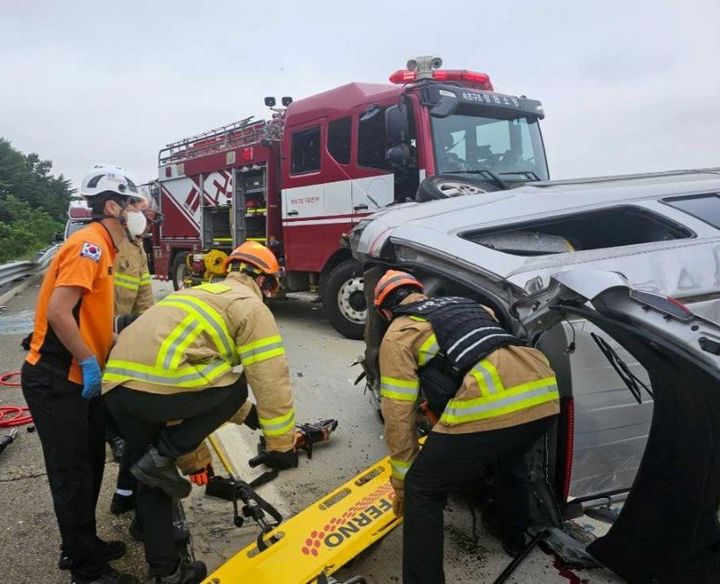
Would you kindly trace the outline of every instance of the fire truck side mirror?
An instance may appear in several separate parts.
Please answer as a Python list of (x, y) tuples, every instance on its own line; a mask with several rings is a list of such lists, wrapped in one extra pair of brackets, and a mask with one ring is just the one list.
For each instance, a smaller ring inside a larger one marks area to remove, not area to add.
[(386, 142), (389, 148), (404, 144), (409, 144), (409, 130), (408, 107), (403, 103), (394, 106), (388, 107), (385, 112)]
[(284, 107), (288, 107), (293, 101), (292, 97), (286, 96), (285, 96), (281, 98), (281, 102)]
[(266, 107), (273, 107), (276, 105), (276, 101), (274, 97), (265, 97), (264, 99), (264, 103)]

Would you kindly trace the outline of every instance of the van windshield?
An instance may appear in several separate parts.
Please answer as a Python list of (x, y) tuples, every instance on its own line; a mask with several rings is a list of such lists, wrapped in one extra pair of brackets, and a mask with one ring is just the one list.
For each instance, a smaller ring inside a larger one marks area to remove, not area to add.
[(454, 114), (441, 118), (431, 117), (437, 173), (479, 173), (489, 171), (504, 181), (548, 180), (548, 174), (545, 153), (537, 119), (533, 118), (501, 119), (463, 114)]

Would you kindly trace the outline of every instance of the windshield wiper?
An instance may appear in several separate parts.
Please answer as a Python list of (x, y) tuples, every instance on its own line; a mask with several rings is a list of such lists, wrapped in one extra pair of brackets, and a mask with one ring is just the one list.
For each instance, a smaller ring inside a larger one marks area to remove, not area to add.
[(508, 172), (498, 173), (501, 175), (511, 175), (515, 174), (528, 176), (533, 179), (539, 181), (541, 180), (539, 176), (534, 172), (532, 171), (515, 171), (513, 172)]
[(507, 184), (500, 179), (496, 174), (491, 171), (484, 169), (470, 169), (472, 170), (457, 171), (453, 171), (453, 174), (478, 174), (483, 175), (490, 178), (494, 182), (503, 189), (507, 189), (508, 188)]

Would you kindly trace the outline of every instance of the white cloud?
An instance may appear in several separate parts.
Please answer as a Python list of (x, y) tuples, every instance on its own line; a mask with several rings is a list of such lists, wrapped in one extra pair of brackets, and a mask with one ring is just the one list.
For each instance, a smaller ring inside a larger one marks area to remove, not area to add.
[(115, 162), (131, 169), (143, 179), (154, 178), (157, 152), (167, 142), (251, 115), (263, 116), (262, 98), (266, 95), (306, 96), (351, 81), (383, 82), (413, 54), (441, 54), (449, 67), (488, 71), (498, 90), (542, 99), (548, 116), (543, 127), (552, 173), (557, 177), (720, 165), (719, 81), (715, 71), (720, 49), (720, 4), (715, 0), (610, 1), (594, 3), (553, 0), (541, 3), (524, 0), (488, 3), (474, 1), (390, 3), (374, 0), (353, 4), (319, 1), (256, 4), (221, 0), (208, 4), (193, 2), (58, 2), (29, 0), (4, 4), (0, 26), (0, 134), (25, 152), (34, 151), (55, 162), (55, 169), (78, 183), (86, 170), (97, 161)]

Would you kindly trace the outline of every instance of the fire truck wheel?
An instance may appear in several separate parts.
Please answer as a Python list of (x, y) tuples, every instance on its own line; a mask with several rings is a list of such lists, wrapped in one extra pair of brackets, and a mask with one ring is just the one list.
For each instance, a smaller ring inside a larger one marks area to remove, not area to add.
[(354, 260), (346, 260), (338, 265), (330, 272), (324, 286), (323, 297), (323, 304), (326, 315), (332, 326), (339, 332), (348, 338), (362, 340), (367, 311), (366, 301), (364, 295), (362, 266)]
[(174, 290), (178, 290), (185, 287), (184, 282), (185, 278), (189, 275), (189, 269), (186, 262), (187, 253), (183, 251), (176, 254), (173, 259), (171, 267), (171, 274)]
[(422, 202), (459, 196), (485, 193), (489, 190), (497, 190), (493, 188), (488, 189), (486, 184), (478, 184), (464, 177), (451, 175), (437, 175), (425, 179), (421, 182), (416, 195), (416, 202)]

